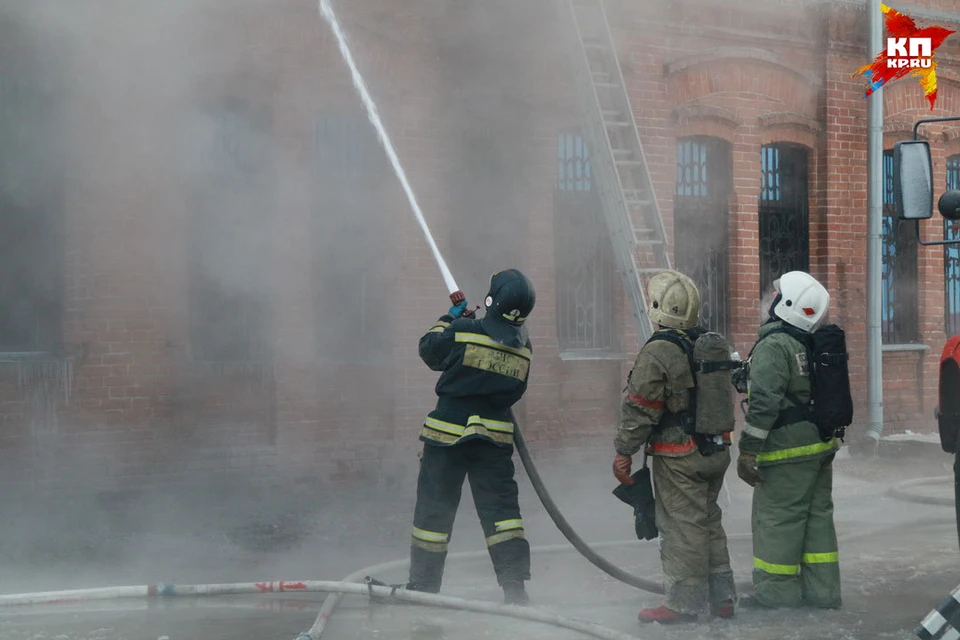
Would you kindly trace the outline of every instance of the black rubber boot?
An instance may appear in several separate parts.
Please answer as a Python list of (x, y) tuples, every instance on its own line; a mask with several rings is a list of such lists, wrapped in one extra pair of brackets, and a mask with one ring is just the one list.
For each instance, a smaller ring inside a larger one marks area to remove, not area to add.
[(526, 606), (529, 602), (529, 598), (526, 592), (522, 581), (507, 581), (502, 584), (504, 595), (504, 603), (508, 605)]
[(440, 586), (432, 586), (423, 585), (413, 582), (409, 582), (401, 587), (404, 589), (410, 591), (414, 591), (433, 594), (438, 594), (440, 590)]

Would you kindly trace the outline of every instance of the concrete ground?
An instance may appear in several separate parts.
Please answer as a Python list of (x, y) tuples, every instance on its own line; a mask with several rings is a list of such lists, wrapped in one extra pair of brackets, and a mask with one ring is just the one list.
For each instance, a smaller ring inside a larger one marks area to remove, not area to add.
[[(185, 498), (143, 497), (138, 504), (115, 505), (91, 521), (87, 505), (24, 513), (0, 526), (0, 593), (125, 584), (243, 582), (277, 579), (337, 580), (361, 567), (405, 557), (413, 497), (412, 485), (389, 491), (300, 497), (295, 505), (278, 498), (257, 506), (239, 499), (203, 510)], [(635, 615), (640, 607), (658, 604), (660, 598), (615, 582), (572, 551), (533, 553), (533, 581), (528, 586), (535, 607), (599, 623), (644, 639), (717, 638), (746, 640), (820, 638), (842, 639), (913, 639), (912, 629), (960, 580), (960, 558), (952, 508), (889, 497), (888, 488), (907, 479), (951, 474), (951, 459), (932, 446), (867, 460), (841, 455), (836, 462), (835, 495), (845, 606), (839, 611), (741, 612), (736, 619), (675, 627), (637, 624)], [(312, 625), (324, 594), (120, 602), (0, 609), (0, 640), (291, 640)], [(605, 457), (538, 462), (552, 496), (578, 531), (589, 542), (624, 540), (624, 545), (604, 548), (601, 554), (639, 576), (660, 577), (656, 543), (634, 540), (630, 509), (609, 495), (614, 486)], [(346, 597), (323, 636), (332, 640), (355, 638), (437, 640), (511, 637), (565, 640), (588, 636), (536, 623), (455, 611), (370, 603), (364, 597)], [(733, 565), (741, 582), (748, 582), (752, 556), (749, 537), (749, 491), (731, 468), (724, 507)], [(486, 559), (449, 561), (443, 595), (499, 601), (501, 596)], [(528, 537), (535, 548), (564, 542), (521, 473), (521, 497)], [(468, 495), (464, 496), (451, 551), (483, 550), (483, 539)], [(952, 499), (952, 485), (911, 488), (911, 495)], [(387, 582), (404, 582), (404, 571), (375, 576)]]

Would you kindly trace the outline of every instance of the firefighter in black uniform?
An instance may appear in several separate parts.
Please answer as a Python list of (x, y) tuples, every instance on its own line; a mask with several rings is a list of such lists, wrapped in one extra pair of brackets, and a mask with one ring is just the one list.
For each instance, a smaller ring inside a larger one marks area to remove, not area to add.
[(447, 551), (464, 480), (468, 478), (497, 579), (503, 589), (505, 603), (523, 605), (529, 601), (523, 583), (530, 578), (530, 551), (524, 533), (518, 502), (518, 486), (514, 478), (512, 407), (526, 391), (532, 348), (523, 324), (536, 303), (532, 283), (516, 268), (493, 273), (482, 319), (467, 317), (465, 301), (450, 309), (419, 341), (419, 354), (430, 369), (442, 372), (436, 387), (439, 402), (425, 420), (419, 439), (424, 443), (420, 466), (411, 547), (411, 566), (407, 589), (435, 593), (440, 590)]

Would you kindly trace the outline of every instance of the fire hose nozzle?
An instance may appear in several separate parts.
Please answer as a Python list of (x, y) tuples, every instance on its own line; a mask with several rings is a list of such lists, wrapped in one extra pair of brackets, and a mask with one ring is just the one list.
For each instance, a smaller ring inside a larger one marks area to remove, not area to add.
[(457, 305), (466, 300), (465, 295), (462, 290), (458, 290), (452, 293), (451, 293), (449, 297), (453, 305)]

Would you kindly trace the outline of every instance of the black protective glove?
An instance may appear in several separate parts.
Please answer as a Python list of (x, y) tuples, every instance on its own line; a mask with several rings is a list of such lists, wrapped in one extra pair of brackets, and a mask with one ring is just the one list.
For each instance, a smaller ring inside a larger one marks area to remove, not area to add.
[(757, 484), (762, 483), (762, 479), (758, 472), (756, 464), (756, 454), (748, 452), (741, 451), (737, 461), (737, 472), (739, 477), (751, 487), (755, 487)]

